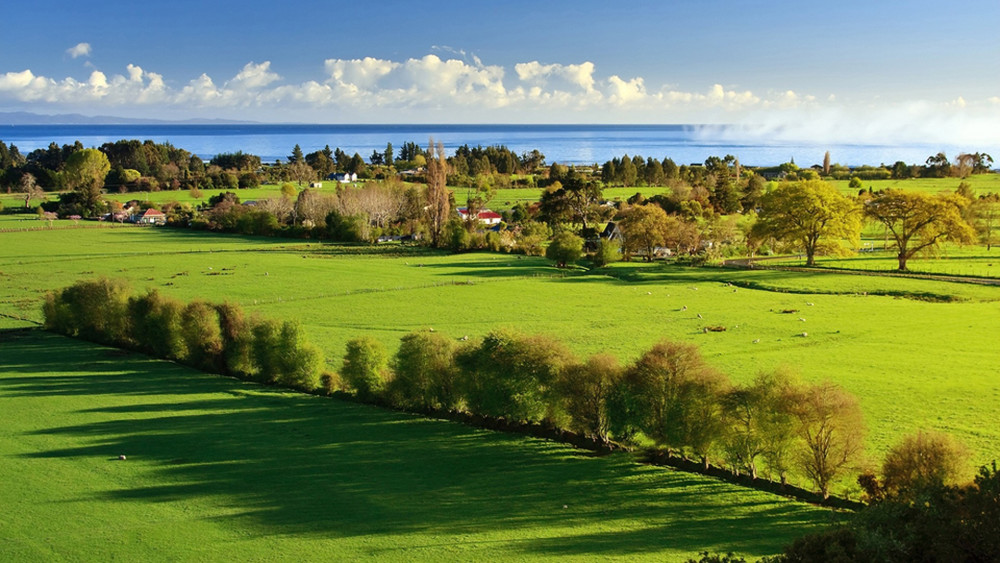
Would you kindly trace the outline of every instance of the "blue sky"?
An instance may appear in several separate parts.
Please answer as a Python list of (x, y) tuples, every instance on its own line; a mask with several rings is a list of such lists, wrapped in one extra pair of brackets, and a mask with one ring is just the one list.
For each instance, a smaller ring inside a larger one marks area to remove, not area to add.
[(214, 117), (276, 122), (726, 123), (758, 128), (776, 135), (880, 138), (925, 135), (994, 138), (1000, 124), (1000, 1), (973, 0), (956, 5), (927, 2), (838, 1), (834, 2), (730, 1), (618, 2), (595, 1), (415, 2), (211, 2), (180, 0), (163, 4), (131, 1), (17, 3), (6, 7), (0, 40), (0, 110), (164, 118)]

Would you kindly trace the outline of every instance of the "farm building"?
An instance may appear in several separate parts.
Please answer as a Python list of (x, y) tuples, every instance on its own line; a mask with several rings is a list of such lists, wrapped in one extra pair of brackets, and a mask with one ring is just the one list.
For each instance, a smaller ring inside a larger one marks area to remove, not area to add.
[[(486, 225), (490, 226), (499, 224), (502, 220), (502, 216), (498, 213), (487, 209), (484, 209), (478, 213), (477, 217), (479, 221)], [(462, 220), (468, 220), (468, 208), (461, 207), (463, 208), (458, 208), (457, 212)]]
[(327, 179), (337, 181), (341, 183), (347, 183), (356, 182), (358, 178), (356, 173), (336, 173), (328, 175)]
[(143, 214), (135, 219), (136, 223), (144, 225), (166, 225), (166, 218), (165, 214), (155, 209), (147, 209)]

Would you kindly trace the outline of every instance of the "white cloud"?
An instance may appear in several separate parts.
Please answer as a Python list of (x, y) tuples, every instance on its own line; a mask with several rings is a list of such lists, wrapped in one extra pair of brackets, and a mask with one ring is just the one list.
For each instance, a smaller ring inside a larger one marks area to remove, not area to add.
[(206, 73), (187, 81), (172, 82), (133, 63), (117, 74), (93, 68), (85, 79), (40, 77), (29, 69), (0, 74), (0, 105), (17, 109), (98, 113), (119, 109), (130, 114), (228, 117), (263, 120), (335, 120), (423, 122), (491, 121), (498, 122), (712, 123), (747, 124), (744, 133), (766, 135), (774, 139), (865, 140), (958, 137), (964, 135), (987, 140), (1000, 126), (1000, 97), (977, 99), (958, 97), (949, 102), (908, 102), (877, 99), (843, 101), (828, 93), (816, 94), (786, 89), (760, 93), (715, 83), (700, 89), (683, 89), (665, 84), (653, 84), (644, 76), (601, 75), (593, 62), (563, 64), (534, 61), (515, 64), (510, 73), (502, 66), (484, 64), (475, 57), (460, 53), (463, 58), (443, 58), (435, 54), (397, 61), (370, 57), (325, 60), (323, 75), (297, 83), (286, 82), (268, 61), (247, 63), (230, 79), (219, 82)]
[(259, 89), (281, 79), (278, 74), (270, 71), (270, 61), (266, 61), (260, 64), (256, 64), (252, 62), (247, 63), (240, 72), (231, 80), (226, 85), (234, 89)]
[(89, 56), (92, 49), (90, 43), (82, 42), (66, 50), (66, 52), (71, 58), (75, 59), (82, 56)]

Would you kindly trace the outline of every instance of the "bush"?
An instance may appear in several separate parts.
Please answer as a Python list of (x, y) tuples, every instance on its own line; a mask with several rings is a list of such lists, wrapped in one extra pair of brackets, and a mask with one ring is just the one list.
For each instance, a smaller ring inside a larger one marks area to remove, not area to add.
[(182, 359), (189, 365), (207, 371), (218, 372), (223, 371), (222, 358), (223, 343), (217, 309), (205, 301), (194, 301), (185, 306), (180, 316), (180, 331), (186, 354)]
[(593, 263), (595, 267), (602, 267), (617, 261), (621, 260), (621, 245), (616, 241), (602, 238), (598, 243), (597, 249), (592, 258)]
[(178, 360), (188, 356), (181, 331), (181, 314), (184, 307), (180, 302), (163, 296), (154, 289), (141, 296), (130, 298), (128, 308), (131, 325), (131, 341), (139, 350), (157, 357)]
[(565, 345), (549, 337), (540, 335), (526, 336), (512, 331), (498, 330), (490, 333), (479, 345), (460, 352), (456, 358), (461, 370), (461, 387), (469, 409), (473, 413), (522, 421), (555, 420), (559, 415), (557, 392), (555, 387), (563, 369), (575, 361)]
[(370, 337), (360, 337), (350, 340), (346, 345), (346, 350), (341, 371), (341, 376), (346, 384), (362, 399), (368, 401), (378, 398), (381, 394), (385, 386), (388, 373), (387, 353), (382, 343)]
[(407, 334), (402, 338), (399, 349), (393, 360), (394, 377), (388, 388), (388, 394), (394, 404), (407, 407), (449, 409), (455, 408), (459, 402), (459, 396), (456, 388), (457, 370), (455, 363), (455, 345), (453, 341), (439, 334), (422, 332)]
[(545, 254), (548, 259), (554, 261), (559, 268), (564, 268), (580, 259), (583, 254), (583, 239), (569, 232), (564, 232), (555, 236), (547, 248)]
[(125, 344), (129, 341), (128, 300), (131, 289), (126, 281), (99, 278), (91, 281), (80, 281), (69, 287), (47, 295), (43, 310), (45, 317), (45, 327), (70, 336), (76, 336), (106, 344)]

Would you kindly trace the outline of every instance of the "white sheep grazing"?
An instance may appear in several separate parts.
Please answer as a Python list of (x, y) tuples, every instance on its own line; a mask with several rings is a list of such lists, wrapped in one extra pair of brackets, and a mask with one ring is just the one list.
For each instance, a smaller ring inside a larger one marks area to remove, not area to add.
[(124, 454), (120, 454), (122, 455), (119, 455), (118, 459), (123, 461), (126, 460), (126, 456)]
[(808, 335), (808, 333), (807, 332), (803, 332), (799, 335), (802, 337), (807, 337)]
[(802, 322), (805, 322), (806, 320), (805, 318), (801, 318), (801, 316), (798, 320)]
[(753, 343), (756, 344), (760, 342), (760, 341), (759, 337), (758, 339), (753, 340)]
[(700, 313), (698, 315), (697, 313), (697, 317), (700, 319), (703, 319), (703, 317)]
[(806, 305), (809, 306), (814, 306), (814, 304), (810, 302), (807, 302)]

